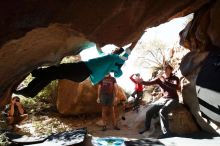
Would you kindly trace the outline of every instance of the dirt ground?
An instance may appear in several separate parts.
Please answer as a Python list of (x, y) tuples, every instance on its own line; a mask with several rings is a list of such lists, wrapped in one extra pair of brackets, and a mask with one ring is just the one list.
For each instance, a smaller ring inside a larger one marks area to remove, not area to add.
[(115, 136), (119, 137), (136, 138), (143, 138), (147, 136), (143, 135), (142, 135), (138, 133), (139, 130), (137, 121), (134, 120), (134, 118), (137, 119), (137, 116), (141, 116), (142, 111), (136, 112), (137, 111), (132, 111), (125, 114), (125, 120), (122, 120), (121, 115), (120, 115), (118, 119), (120, 130), (114, 130), (111, 123), (112, 122), (108, 123), (107, 130), (108, 131), (102, 131), (101, 123), (102, 123), (100, 114), (87, 115), (75, 116), (67, 117), (63, 116), (56, 112), (41, 112), (37, 114), (33, 115), (30, 114), (28, 120), (18, 126), (20, 130), (14, 131), (17, 133), (29, 136), (36, 136), (49, 135), (52, 133), (62, 132), (84, 127), (87, 127), (88, 133), (89, 134), (96, 137), (100, 137)]
[[(87, 145), (90, 145), (90, 139), (100, 137), (121, 137), (125, 139), (137, 139), (149, 137), (154, 138), (158, 137), (160, 133), (154, 125), (152, 128), (150, 131), (143, 134), (139, 134), (139, 132), (143, 127), (144, 125), (145, 111), (143, 106), (140, 107), (139, 111), (130, 111), (125, 113), (119, 112), (118, 120), (119, 126), (121, 130), (114, 130), (110, 122), (107, 127), (107, 131), (102, 131), (102, 127), (101, 114), (80, 115), (78, 116), (64, 116), (58, 113), (55, 107), (45, 104), (38, 103), (30, 104), (27, 109), (29, 116), (28, 120), (17, 126), (18, 128), (14, 131), (15, 133), (27, 136), (47, 136), (53, 133), (68, 131), (84, 127), (86, 127), (88, 132)], [(5, 124), (1, 124), (0, 127), (2, 130), (9, 128)], [(122, 120), (122, 116), (125, 116), (125, 120)]]

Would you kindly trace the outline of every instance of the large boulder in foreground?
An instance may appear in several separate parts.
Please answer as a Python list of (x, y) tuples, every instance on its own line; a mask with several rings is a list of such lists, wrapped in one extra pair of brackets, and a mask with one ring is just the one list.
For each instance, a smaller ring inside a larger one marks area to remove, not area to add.
[[(196, 121), (201, 128), (203, 130), (212, 133), (216, 133), (220, 134), (219, 126), (220, 128), (220, 123), (212, 120), (207, 120), (201, 113), (199, 99), (197, 93), (198, 95), (198, 91), (196, 91), (196, 84), (198, 76), (199, 72), (200, 73), (202, 66), (206, 61), (205, 60), (206, 58), (209, 54), (209, 52), (205, 51), (201, 52), (195, 51), (191, 51), (185, 56), (184, 57), (181, 63), (180, 68), (182, 72), (185, 77), (182, 81), (182, 95), (184, 104), (187, 106), (194, 117)], [(208, 97), (207, 98), (207, 99), (211, 99), (212, 96)], [(215, 84), (214, 82), (210, 80), (211, 83)], [(219, 76), (217, 74), (216, 81)], [(209, 74), (213, 76), (215, 75), (211, 74)], [(206, 78), (209, 79), (209, 77)]]
[(170, 111), (169, 117), (170, 127), (171, 131), (177, 134), (187, 134), (194, 133), (199, 131), (199, 128), (196, 123), (194, 119), (193, 118), (192, 114), (188, 111), (186, 107), (185, 107), (181, 104), (180, 104), (176, 106)]
[[(59, 80), (58, 86), (57, 103), (57, 108), (59, 112), (60, 113), (64, 115), (73, 115), (86, 114), (97, 113), (101, 111), (101, 107), (99, 103), (98, 105), (96, 101), (98, 95), (97, 92), (97, 85), (95, 86), (92, 85), (89, 80), (85, 80), (85, 81), (81, 83), (77, 83), (67, 80)], [(119, 86), (119, 91), (117, 97), (120, 99), (124, 99), (126, 98), (123, 90)]]
[[(199, 131), (199, 129), (196, 123), (193, 118), (192, 114), (188, 111), (186, 107), (185, 107), (181, 104), (177, 104), (179, 105), (174, 106), (169, 113), (169, 125), (171, 132), (181, 135), (184, 134), (189, 134), (194, 133)], [(133, 111), (127, 112), (125, 115), (126, 120), (120, 122), (121, 125), (127, 127), (132, 130), (139, 131), (143, 130), (145, 123), (144, 125), (146, 114), (147, 105), (145, 106), (141, 106), (139, 112)], [(160, 128), (160, 125), (159, 118), (158, 114), (154, 114), (156, 115), (152, 118), (150, 130), (144, 133), (143, 135), (147, 137), (158, 137), (162, 132)]]

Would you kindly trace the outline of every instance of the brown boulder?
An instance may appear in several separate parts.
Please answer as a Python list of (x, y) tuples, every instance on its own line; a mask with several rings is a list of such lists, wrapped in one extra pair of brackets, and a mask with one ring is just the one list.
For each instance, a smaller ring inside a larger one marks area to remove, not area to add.
[(216, 1), (211, 10), (210, 11), (210, 20), (209, 18), (210, 23), (209, 27), (207, 31), (208, 34), (211, 40), (213, 45), (220, 46), (220, 27), (219, 29), (220, 23), (220, 19), (216, 19), (219, 17), (220, 9), (220, 1)]
[(216, 125), (216, 126), (211, 125), (206, 119), (201, 116), (201, 114), (199, 106), (199, 102), (197, 97), (196, 88), (196, 82), (197, 76), (200, 70), (202, 63), (209, 53), (208, 51), (204, 52), (192, 51), (185, 56), (184, 57), (181, 63), (180, 68), (182, 72), (182, 73), (185, 77), (185, 78), (182, 83), (182, 88), (181, 93), (182, 91), (183, 102), (189, 109), (192, 114), (195, 118), (196, 121), (201, 128), (202, 130), (207, 131), (212, 133), (216, 133), (218, 129), (214, 128), (219, 126)]
[(179, 105), (171, 109), (170, 113), (169, 114), (170, 130), (175, 133), (178, 134), (188, 134), (200, 131), (196, 123), (193, 119), (192, 114), (181, 104), (179, 104)]
[[(93, 86), (90, 82), (89, 80), (85, 80), (85, 81), (81, 83), (77, 83), (67, 80), (59, 80), (58, 86), (57, 103), (57, 108), (60, 113), (64, 115), (73, 115), (86, 114), (97, 113), (101, 111), (101, 107), (99, 103), (98, 105), (96, 101), (97, 97), (97, 86)], [(122, 88), (119, 87), (119, 92), (117, 96), (119, 99), (123, 99), (126, 98), (124, 93), (123, 92)]]

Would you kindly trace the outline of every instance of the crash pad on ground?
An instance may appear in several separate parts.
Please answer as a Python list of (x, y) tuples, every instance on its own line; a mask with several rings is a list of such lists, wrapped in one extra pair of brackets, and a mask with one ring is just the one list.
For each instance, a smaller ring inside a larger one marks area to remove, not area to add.
[(58, 146), (62, 145), (63, 146), (68, 145), (72, 145), (82, 143), (85, 139), (87, 133), (87, 129), (85, 128), (79, 128), (81, 129), (77, 129), (69, 131), (68, 131), (52, 134), (50, 136), (46, 137), (29, 137), (20, 135), (13, 133), (7, 133), (6, 135), (9, 139), (14, 145), (23, 145), (40, 146)]

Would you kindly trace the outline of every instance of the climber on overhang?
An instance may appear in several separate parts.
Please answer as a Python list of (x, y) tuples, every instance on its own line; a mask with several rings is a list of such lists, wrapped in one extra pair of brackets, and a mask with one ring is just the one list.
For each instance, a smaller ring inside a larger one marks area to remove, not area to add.
[(51, 66), (46, 68), (42, 68), (36, 69), (31, 72), (33, 77), (35, 77), (28, 85), (28, 86), (20, 90), (15, 90), (14, 93), (23, 95), (27, 97), (33, 97), (52, 81), (58, 79), (67, 79), (71, 80), (75, 82), (81, 82), (90, 77), (90, 79), (93, 85), (95, 85), (101, 81), (105, 76), (105, 75), (111, 73), (109, 72), (114, 72), (114, 77), (120, 77), (122, 74), (121, 67), (125, 62), (130, 54), (131, 51), (135, 46), (137, 42), (133, 42), (130, 47), (129, 47), (124, 50), (123, 48), (117, 49), (111, 54), (92, 59), (89, 60), (84, 62), (82, 61), (74, 63), (58, 64), (60, 65), (55, 66)]

